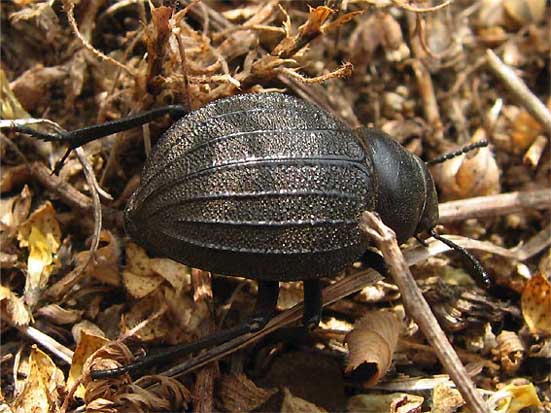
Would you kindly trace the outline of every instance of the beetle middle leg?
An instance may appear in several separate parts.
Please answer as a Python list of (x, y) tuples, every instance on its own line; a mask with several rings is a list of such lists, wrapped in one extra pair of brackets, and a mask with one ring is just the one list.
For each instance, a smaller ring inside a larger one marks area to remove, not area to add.
[(319, 279), (303, 280), (304, 292), (304, 301), (303, 324), (306, 329), (312, 330), (318, 326), (321, 319), (322, 307), (322, 300), (321, 285)]

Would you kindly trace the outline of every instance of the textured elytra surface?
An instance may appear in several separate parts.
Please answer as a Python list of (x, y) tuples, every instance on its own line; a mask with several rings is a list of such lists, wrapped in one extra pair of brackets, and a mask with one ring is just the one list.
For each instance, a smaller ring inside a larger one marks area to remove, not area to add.
[(305, 102), (282, 94), (247, 94), (216, 101), (188, 115), (177, 122), (162, 137), (144, 168), (141, 184), (129, 203), (126, 213), (128, 230), (132, 237), (154, 253), (172, 258), (198, 268), (230, 275), (240, 275), (260, 279), (304, 279), (336, 273), (359, 256), (366, 247), (358, 231), (358, 216), (365, 209), (373, 210), (375, 205), (371, 161), (349, 128), (320, 109)]

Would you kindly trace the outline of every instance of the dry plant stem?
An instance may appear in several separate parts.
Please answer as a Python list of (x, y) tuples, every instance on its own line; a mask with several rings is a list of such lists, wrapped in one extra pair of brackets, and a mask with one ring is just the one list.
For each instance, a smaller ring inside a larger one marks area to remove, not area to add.
[(102, 228), (102, 209), (98, 191), (99, 185), (94, 174), (93, 168), (88, 161), (82, 148), (80, 146), (74, 150), (82, 166), (84, 174), (92, 195), (92, 203), (94, 215), (94, 228), (91, 245), (89, 251), (88, 258), (80, 270), (83, 274), (84, 271), (93, 260), (99, 244), (101, 228)]
[(401, 251), (397, 243), (395, 233), (383, 224), (381, 220), (372, 212), (364, 212), (360, 219), (360, 229), (370, 237), (381, 251), (385, 259), (390, 274), (400, 290), (403, 302), (407, 312), (417, 323), (435, 352), (438, 358), (456, 385), (464, 399), (473, 411), (479, 413), (485, 413), (489, 411), (481, 396), (477, 391), (462, 363), (438, 323), (429, 306), (417, 285), (412, 275)]
[[(31, 172), (34, 178), (47, 189), (58, 196), (65, 203), (71, 207), (85, 211), (93, 211), (93, 201), (88, 197), (77, 190), (68, 183), (63, 181), (59, 176), (52, 175), (51, 171), (47, 166), (40, 162), (33, 162), (31, 168)], [(113, 223), (121, 229), (123, 226), (123, 217), (122, 212), (102, 205), (102, 214), (106, 221)]]
[(499, 78), (509, 90), (517, 101), (522, 106), (543, 125), (547, 133), (551, 135), (551, 113), (547, 107), (532, 93), (526, 85), (514, 72), (511, 68), (501, 61), (497, 55), (491, 50), (487, 50), (486, 53), (488, 64), (491, 69)]
[[(193, 391), (194, 408), (194, 412), (201, 413), (209, 413), (214, 411), (214, 382), (216, 378), (218, 369), (216, 361), (199, 370), (197, 374)], [(202, 270), (192, 269), (192, 281), (194, 289), (194, 302), (206, 301), (209, 308), (212, 308), (213, 296), (211, 284), (211, 278), (209, 273)], [(215, 332), (215, 323), (212, 316), (209, 316), (203, 323), (200, 329), (201, 336), (208, 335)]]
[(23, 334), (39, 344), (53, 354), (54, 354), (65, 362), (70, 365), (72, 361), (73, 351), (72, 351), (55, 340), (51, 337), (37, 329), (31, 326), (13, 326), (16, 328)]
[(451, 222), (462, 221), (471, 218), (476, 218), (495, 217), (525, 210), (526, 208), (547, 209), (551, 208), (551, 189), (545, 189), (523, 192), (514, 192), (496, 195), (478, 197), (443, 203), (439, 204), (439, 223), (446, 224)]

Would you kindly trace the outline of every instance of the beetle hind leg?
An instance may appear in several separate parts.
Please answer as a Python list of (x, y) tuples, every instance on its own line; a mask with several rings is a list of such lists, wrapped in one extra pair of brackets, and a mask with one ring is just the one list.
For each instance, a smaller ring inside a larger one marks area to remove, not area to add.
[(259, 281), (259, 285), (257, 298), (253, 315), (247, 323), (250, 332), (255, 332), (261, 330), (270, 320), (275, 315), (279, 291), (279, 281)]

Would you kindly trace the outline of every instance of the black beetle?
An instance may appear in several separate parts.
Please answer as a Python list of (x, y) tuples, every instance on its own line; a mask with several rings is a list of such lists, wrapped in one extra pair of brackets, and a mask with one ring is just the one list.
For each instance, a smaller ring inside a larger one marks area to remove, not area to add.
[[(320, 277), (333, 275), (360, 258), (369, 266), (384, 273), (384, 262), (379, 255), (367, 249), (369, 241), (359, 232), (358, 217), (364, 210), (377, 211), (385, 224), (395, 230), (399, 244), (419, 233), (428, 232), (465, 254), (486, 282), (487, 277), (474, 257), (448, 240), (442, 239), (433, 230), (438, 220), (438, 200), (432, 177), (423, 161), (409, 152), (382, 131), (366, 128), (353, 130), (321, 109), (304, 101), (282, 94), (268, 93), (238, 95), (215, 101), (191, 113), (179, 106), (169, 106), (120, 120), (56, 135), (48, 135), (24, 128), (17, 129), (43, 139), (67, 141), (72, 149), (97, 138), (142, 124), (167, 113), (180, 118), (163, 135), (143, 168), (141, 183), (129, 201), (124, 215), (127, 234), (151, 252), (212, 272), (248, 277), (259, 281), (257, 304), (252, 319), (242, 325), (217, 333), (185, 347), (178, 354), (189, 353), (263, 327), (275, 313), (280, 281), (304, 280), (304, 322), (310, 329), (319, 323), (321, 312)], [(150, 359), (117, 369), (91, 372), (93, 378), (104, 378), (140, 368), (156, 362)], [(487, 143), (478, 143), (432, 161), (439, 162)]]

